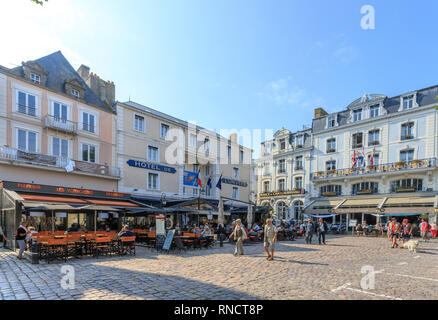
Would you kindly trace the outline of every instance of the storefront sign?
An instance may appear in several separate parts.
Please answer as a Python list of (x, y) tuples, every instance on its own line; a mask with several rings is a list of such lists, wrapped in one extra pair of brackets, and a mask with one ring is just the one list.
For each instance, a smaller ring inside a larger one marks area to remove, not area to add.
[(305, 194), (305, 190), (296, 190), (292, 191), (278, 192), (262, 193), (258, 195), (262, 198), (271, 197), (285, 196), (294, 195), (298, 195)]
[(351, 219), (349, 223), (349, 227), (356, 227), (358, 223), (358, 220), (356, 219)]
[(227, 184), (243, 187), (245, 188), (248, 187), (248, 183), (241, 181), (236, 180), (227, 178), (222, 178), (222, 183)]
[(57, 186), (53, 186), (34, 184), (15, 182), (3, 181), (4, 188), (14, 191), (20, 192), (45, 194), (56, 195), (64, 195), (90, 197), (100, 198), (117, 199), (130, 199), (130, 194), (114, 192), (99, 191), (86, 189), (74, 188)]
[(171, 167), (155, 164), (142, 161), (132, 160), (130, 160), (126, 162), (129, 166), (134, 167), (150, 170), (158, 171), (163, 172), (175, 174), (176, 173), (176, 169)]

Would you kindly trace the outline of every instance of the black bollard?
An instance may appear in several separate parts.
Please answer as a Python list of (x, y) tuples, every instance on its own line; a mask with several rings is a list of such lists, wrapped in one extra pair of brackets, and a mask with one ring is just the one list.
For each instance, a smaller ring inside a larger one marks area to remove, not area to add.
[(31, 255), (31, 263), (34, 264), (39, 264), (39, 245), (40, 244), (32, 242)]

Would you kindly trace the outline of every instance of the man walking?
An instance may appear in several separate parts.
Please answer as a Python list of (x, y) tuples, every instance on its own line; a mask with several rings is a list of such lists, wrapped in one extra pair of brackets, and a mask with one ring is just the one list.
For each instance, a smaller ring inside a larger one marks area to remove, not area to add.
[(316, 227), (315, 229), (315, 224), (313, 223), (311, 218), (308, 218), (308, 220), (306, 224), (305, 225), (305, 234), (306, 244), (311, 244), (312, 242), (313, 232), (314, 234)]
[(19, 260), (23, 259), (23, 252), (25, 251), (26, 247), (26, 241), (25, 243), (26, 236), (29, 232), (26, 227), (27, 227), (27, 223), (26, 222), (22, 222), (22, 223), (17, 230), (16, 237), (17, 242), (19, 247), (19, 253), (17, 257)]
[(408, 219), (404, 219), (402, 223), (402, 245), (401, 243), (400, 249), (404, 248), (405, 242), (410, 240), (412, 233), (412, 226)]
[(239, 220), (236, 220), (236, 225), (233, 232), (231, 233), (230, 238), (230, 240), (233, 236), (235, 241), (236, 241), (236, 245), (235, 249), (234, 256), (238, 256), (240, 251), (240, 255), (244, 255), (243, 246), (243, 241), (247, 239), (246, 231), (242, 225), (241, 219), (237, 219)]
[[(267, 218), (266, 223), (264, 230), (264, 248), (268, 256), (267, 259), (271, 261), (274, 260), (274, 253), (275, 245), (277, 238), (277, 232), (275, 227), (272, 223), (272, 219), (268, 219)], [(269, 249), (271, 249), (271, 253), (270, 254)]]
[(327, 223), (322, 220), (324, 219), (320, 218), (317, 226), (317, 230), (319, 245), (323, 244), (326, 245), (326, 243), (325, 239), (328, 228)]

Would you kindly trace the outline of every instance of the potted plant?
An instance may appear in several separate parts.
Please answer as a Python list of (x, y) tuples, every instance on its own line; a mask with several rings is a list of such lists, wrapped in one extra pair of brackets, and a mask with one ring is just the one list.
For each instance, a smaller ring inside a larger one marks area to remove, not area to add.
[(337, 151), (333, 148), (329, 148), (328, 150), (327, 148), (327, 153), (333, 153)]

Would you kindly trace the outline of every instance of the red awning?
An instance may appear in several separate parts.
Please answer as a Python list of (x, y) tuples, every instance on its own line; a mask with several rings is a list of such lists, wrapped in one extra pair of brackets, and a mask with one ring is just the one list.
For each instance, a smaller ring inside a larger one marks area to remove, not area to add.
[(81, 204), (85, 205), (90, 204), (82, 199), (66, 197), (50, 196), (35, 195), (23, 194), (19, 194), (24, 200), (31, 201), (45, 202), (54, 203), (66, 203)]
[(121, 201), (103, 200), (99, 200), (91, 199), (86, 201), (93, 204), (100, 205), (116, 207), (140, 207), (140, 206), (134, 203), (127, 201)]

